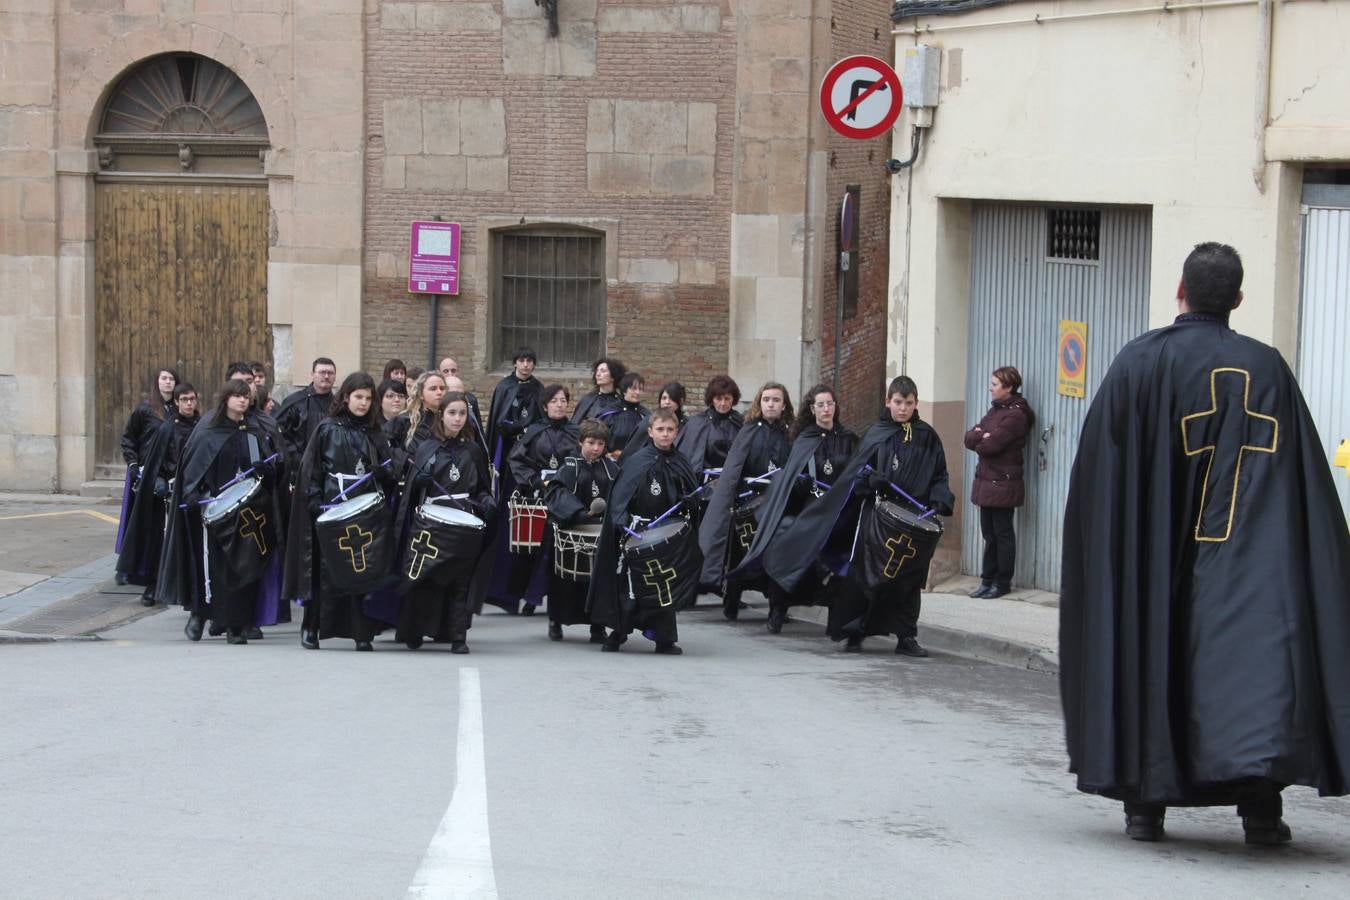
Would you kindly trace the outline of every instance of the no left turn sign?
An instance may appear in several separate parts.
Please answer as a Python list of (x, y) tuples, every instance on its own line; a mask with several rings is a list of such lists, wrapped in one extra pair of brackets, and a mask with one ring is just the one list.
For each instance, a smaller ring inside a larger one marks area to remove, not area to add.
[(845, 137), (862, 140), (874, 138), (885, 133), (893, 126), (902, 109), (902, 89), (900, 81), (894, 70), (881, 59), (866, 55), (854, 55), (836, 62), (826, 73), (820, 88), (820, 104), (823, 115), (832, 128)]

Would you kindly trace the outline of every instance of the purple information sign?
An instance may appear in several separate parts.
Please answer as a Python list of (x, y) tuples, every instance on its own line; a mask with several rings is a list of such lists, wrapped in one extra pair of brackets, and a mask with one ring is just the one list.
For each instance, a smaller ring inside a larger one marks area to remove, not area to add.
[(459, 273), (461, 224), (429, 221), (413, 221), (411, 227), (409, 291), (416, 293), (457, 295), (459, 291)]

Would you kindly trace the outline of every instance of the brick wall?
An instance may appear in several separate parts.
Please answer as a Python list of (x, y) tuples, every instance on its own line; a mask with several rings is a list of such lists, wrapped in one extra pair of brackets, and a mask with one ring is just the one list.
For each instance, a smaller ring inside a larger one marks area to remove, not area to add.
[[(856, 315), (845, 318), (840, 399), (843, 422), (859, 432), (874, 419), (884, 398), (891, 177), (882, 168), (891, 151), (887, 136), (867, 141), (849, 140), (832, 132), (829, 142), (830, 160), (827, 179), (827, 197), (830, 228), (826, 238), (825, 282), (822, 300), (822, 381), (833, 381), (837, 286), (836, 278), (839, 208), (846, 185), (860, 184), (860, 223), (858, 242), (860, 254), (859, 291)], [(888, 3), (875, 0), (835, 0), (832, 6), (833, 59), (839, 59), (852, 54), (868, 54), (893, 62)]]
[[(389, 356), (425, 366), (428, 352), (426, 298), (405, 291), (409, 221), (438, 215), (463, 224), (461, 294), (441, 300), (436, 354), (455, 356), (471, 389), (486, 395), (506, 364), (491, 357), (487, 231), (482, 222), (604, 221), (610, 224), (607, 352), (647, 376), (649, 406), (663, 381), (678, 379), (696, 396), (710, 376), (727, 368), (730, 191), (735, 119), (736, 33), (720, 2), (674, 6), (662, 0), (560, 3), (562, 36), (544, 37), (544, 17), (531, 0), (496, 3), (388, 3), (376, 4), (367, 19), (365, 269), (361, 317), (364, 366), (377, 372)], [(670, 110), (672, 103), (688, 113), (673, 132), (634, 127), (645, 110)], [(504, 110), (504, 141), (493, 140), (493, 104), (454, 102), (486, 97)], [(579, 372), (539, 371), (540, 378), (582, 384)], [(597, 177), (597, 169), (617, 163), (622, 177)], [(419, 142), (415, 133), (419, 107), (424, 131)], [(457, 5), (454, 16), (432, 15)]]

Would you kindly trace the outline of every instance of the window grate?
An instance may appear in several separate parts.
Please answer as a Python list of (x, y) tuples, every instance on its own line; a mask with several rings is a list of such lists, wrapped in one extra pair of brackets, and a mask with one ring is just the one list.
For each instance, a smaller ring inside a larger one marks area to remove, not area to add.
[(517, 346), (528, 345), (536, 351), (540, 367), (585, 367), (602, 355), (605, 321), (605, 282), (603, 236), (580, 230), (563, 232), (553, 228), (547, 232), (498, 232), (494, 237), (497, 261), (498, 357), (507, 359)]
[(1101, 210), (1070, 208), (1052, 208), (1047, 210), (1047, 258), (1052, 261), (1095, 262), (1100, 260)]

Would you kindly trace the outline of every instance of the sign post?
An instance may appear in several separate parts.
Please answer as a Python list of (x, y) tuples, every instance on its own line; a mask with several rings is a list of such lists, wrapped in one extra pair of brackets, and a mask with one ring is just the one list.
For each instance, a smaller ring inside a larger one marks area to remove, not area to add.
[(1069, 320), (1060, 320), (1057, 356), (1058, 360), (1058, 391), (1060, 395), (1077, 398), (1086, 398), (1087, 323)]
[(901, 82), (893, 68), (881, 59), (866, 55), (854, 55), (840, 60), (830, 67), (821, 83), (819, 98), (821, 110), (828, 124), (837, 132), (847, 138), (865, 140), (877, 137), (888, 132), (899, 116), (903, 100)]
[(436, 338), (439, 298), (441, 294), (455, 295), (459, 294), (459, 274), (461, 227), (459, 223), (444, 223), (437, 215), (433, 221), (412, 221), (410, 235), (408, 292), (429, 294), (429, 369), (434, 370), (436, 366)]

